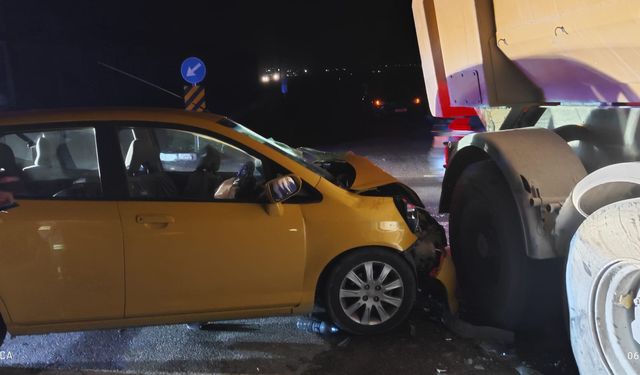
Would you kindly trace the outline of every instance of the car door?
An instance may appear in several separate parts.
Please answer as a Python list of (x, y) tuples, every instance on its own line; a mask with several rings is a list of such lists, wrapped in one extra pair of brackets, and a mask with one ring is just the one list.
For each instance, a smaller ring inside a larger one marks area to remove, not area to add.
[(106, 199), (101, 174), (104, 159), (99, 159), (95, 128), (90, 124), (54, 124), (43, 126), (37, 125), (0, 129), (0, 174), (17, 180), (0, 188), (13, 192), (19, 206), (0, 214), (0, 295), (14, 324), (32, 324), (85, 321), (120, 318), (124, 317), (124, 262), (122, 233), (117, 203)]
[[(129, 199), (118, 202), (123, 225), (126, 266), (126, 317), (292, 306), (300, 302), (306, 253), (303, 218), (299, 204), (286, 205), (281, 215), (270, 216), (265, 209), (264, 198), (259, 198), (259, 191), (266, 178), (263, 161), (242, 147), (209, 135), (183, 130), (175, 126), (139, 123), (123, 124), (118, 133)], [(252, 172), (253, 185), (258, 190), (240, 192), (243, 188), (232, 183), (239, 170), (246, 174)], [(252, 164), (251, 171), (247, 170), (247, 163)]]

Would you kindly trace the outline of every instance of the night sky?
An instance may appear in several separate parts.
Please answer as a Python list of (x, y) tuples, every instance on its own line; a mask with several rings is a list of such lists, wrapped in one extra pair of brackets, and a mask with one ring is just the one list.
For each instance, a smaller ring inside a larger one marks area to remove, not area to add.
[(0, 0), (0, 40), (5, 41), (15, 89), (14, 100), (17, 108), (99, 105), (141, 105), (180, 106), (177, 100), (98, 66), (98, 60), (115, 66), (177, 92), (181, 92), (183, 83), (179, 75), (179, 65), (186, 56), (200, 56), (207, 63), (208, 75), (205, 84), (209, 91), (224, 92), (229, 102), (247, 100), (258, 89), (257, 82), (262, 69), (272, 66), (310, 67), (315, 72), (327, 66), (345, 66), (351, 69), (361, 69), (381, 64), (419, 62), (411, 10), (411, 0), (261, 1), (92, 1)]

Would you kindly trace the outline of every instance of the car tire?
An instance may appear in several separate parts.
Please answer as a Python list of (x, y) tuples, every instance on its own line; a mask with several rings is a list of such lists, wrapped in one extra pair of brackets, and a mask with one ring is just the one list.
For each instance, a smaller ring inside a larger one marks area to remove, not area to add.
[(330, 272), (325, 290), (325, 299), (329, 315), (335, 324), (341, 329), (347, 332), (358, 335), (369, 334), (379, 334), (392, 330), (405, 321), (414, 305), (416, 296), (416, 278), (413, 270), (409, 263), (398, 254), (390, 250), (379, 248), (363, 248), (348, 254), (337, 263)]
[[(460, 288), (461, 317), (475, 324), (489, 325), (515, 331), (529, 330), (550, 319), (544, 309), (551, 310), (544, 301), (544, 294), (552, 284), (552, 280), (536, 279), (532, 276), (545, 269), (556, 275), (559, 284), (561, 280), (561, 267), (550, 262), (530, 260), (526, 255), (524, 235), (515, 201), (503, 174), (492, 160), (474, 163), (463, 171), (453, 190), (450, 211), (450, 238), (453, 258)], [(525, 311), (536, 315), (536, 319), (524, 319)], [(559, 300), (561, 292), (555, 292)]]

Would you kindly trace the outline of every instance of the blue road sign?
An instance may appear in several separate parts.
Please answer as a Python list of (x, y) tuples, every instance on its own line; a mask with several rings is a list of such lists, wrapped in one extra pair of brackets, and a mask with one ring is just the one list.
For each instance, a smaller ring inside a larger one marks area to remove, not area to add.
[(202, 81), (205, 77), (206, 73), (206, 69), (205, 65), (203, 61), (196, 57), (189, 57), (182, 62), (181, 69), (181, 73), (184, 80), (194, 85)]

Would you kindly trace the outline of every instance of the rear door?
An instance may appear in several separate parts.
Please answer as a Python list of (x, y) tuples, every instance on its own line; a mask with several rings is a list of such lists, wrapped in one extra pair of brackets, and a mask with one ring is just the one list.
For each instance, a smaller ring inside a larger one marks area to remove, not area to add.
[(12, 190), (20, 206), (0, 215), (0, 296), (5, 304), (14, 323), (19, 324), (51, 323), (122, 318), (124, 313), (124, 270), (123, 241), (117, 203), (106, 199), (103, 176), (103, 158), (98, 159), (99, 151), (96, 129), (90, 124), (54, 124), (0, 129), (0, 173), (5, 176), (18, 177), (19, 181), (0, 187), (1, 190)]

